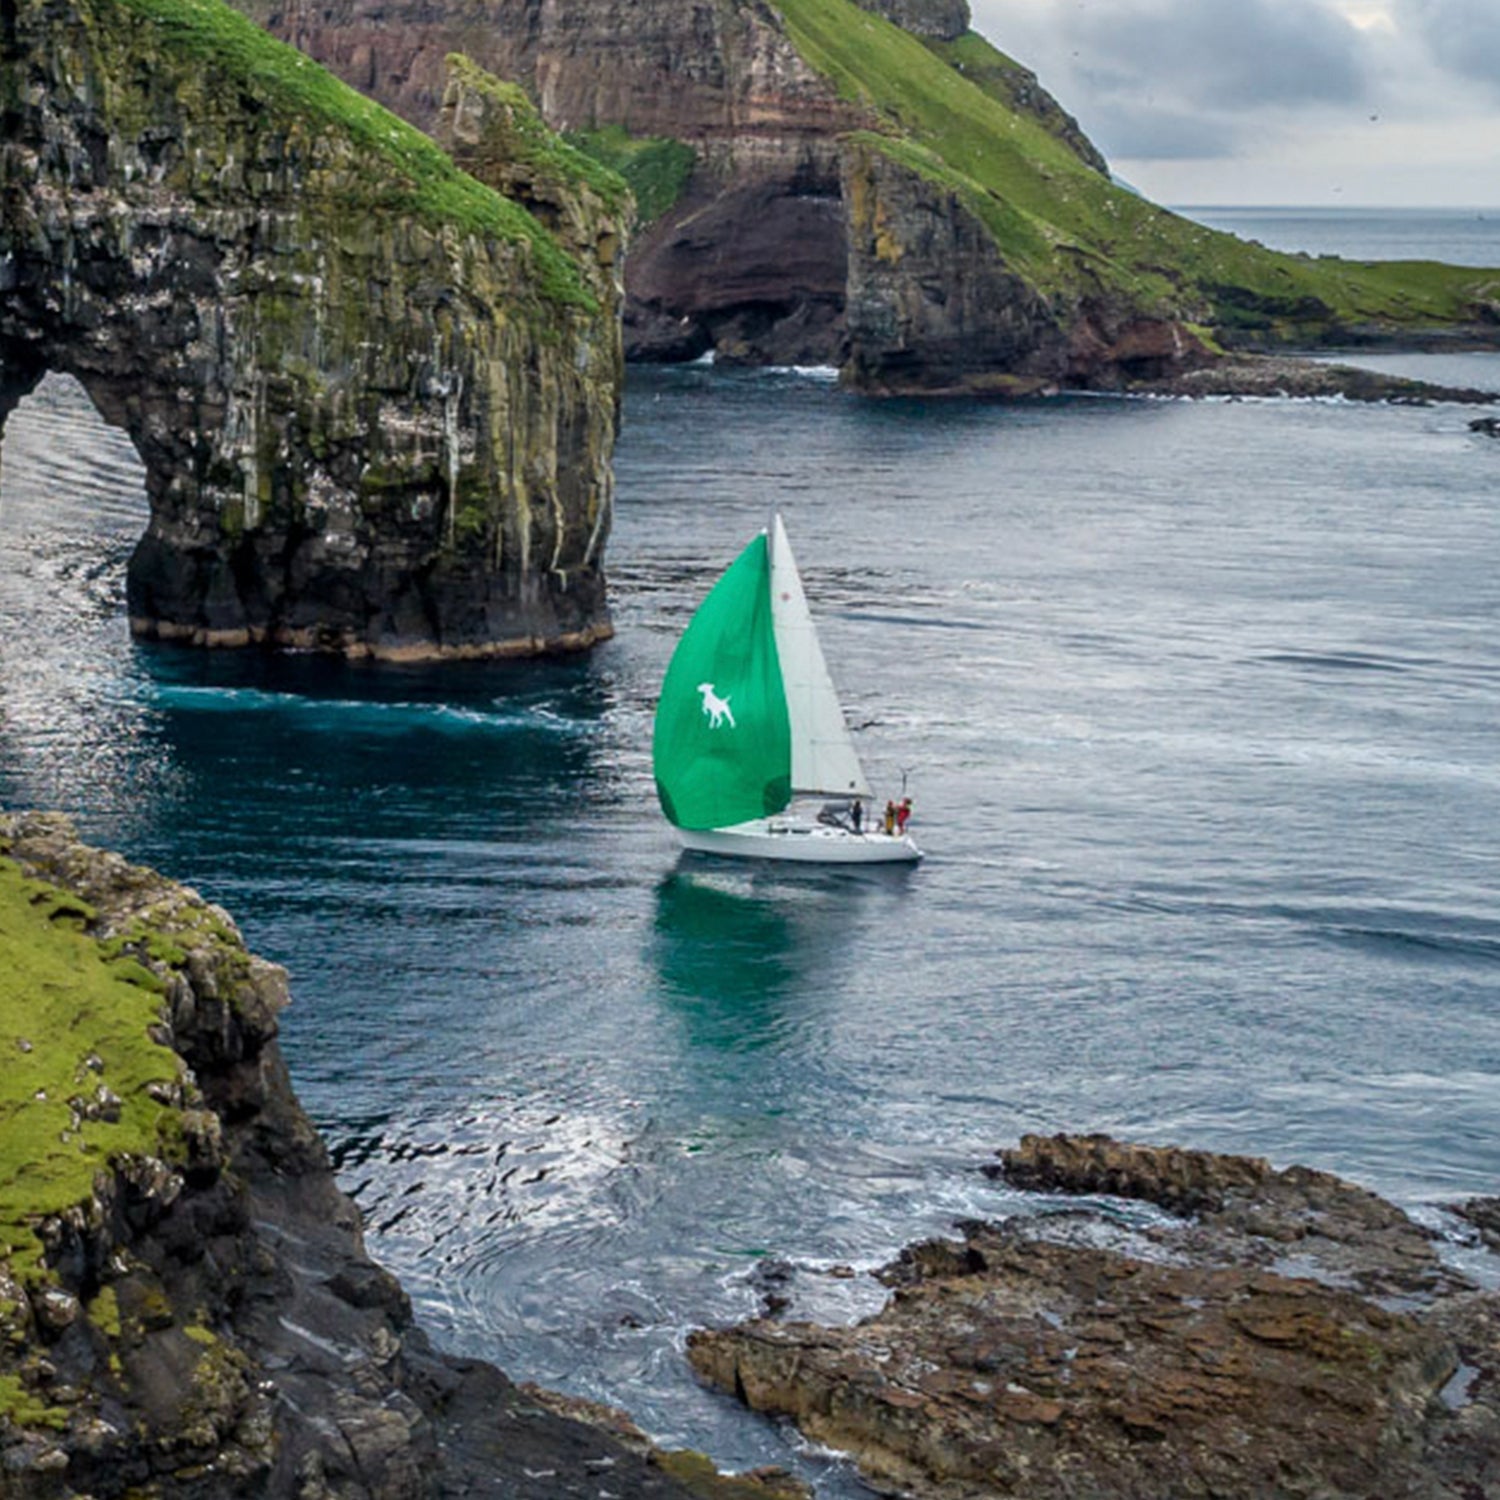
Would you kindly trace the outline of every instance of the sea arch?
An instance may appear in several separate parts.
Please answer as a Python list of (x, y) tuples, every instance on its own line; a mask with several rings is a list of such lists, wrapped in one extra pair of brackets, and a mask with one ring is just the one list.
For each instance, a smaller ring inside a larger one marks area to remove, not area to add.
[(107, 422), (127, 432), (145, 467), (150, 522), (128, 565), (128, 610), (136, 634), (220, 645), (271, 643), (387, 657), (497, 654), (583, 647), (609, 632), (601, 561), (612, 497), (610, 464), (618, 406), (617, 208), (583, 181), (549, 185), (575, 194), (567, 245), (522, 207), (460, 172), (434, 144), (223, 7), (175, 0), (70, 0), (5, 0), (0, 15), (0, 423), (48, 369), (77, 378)]

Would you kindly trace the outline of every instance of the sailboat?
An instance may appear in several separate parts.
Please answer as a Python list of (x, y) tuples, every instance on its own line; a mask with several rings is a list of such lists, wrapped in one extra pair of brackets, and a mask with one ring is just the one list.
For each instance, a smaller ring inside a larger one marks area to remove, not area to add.
[(880, 826), (856, 827), (851, 814), (856, 801), (868, 809), (872, 798), (824, 658), (780, 514), (742, 550), (698, 608), (676, 648), (663, 681), (653, 735), (653, 762), (660, 807), (687, 849), (723, 855), (840, 864), (915, 862), (923, 853), (909, 834), (888, 834)]

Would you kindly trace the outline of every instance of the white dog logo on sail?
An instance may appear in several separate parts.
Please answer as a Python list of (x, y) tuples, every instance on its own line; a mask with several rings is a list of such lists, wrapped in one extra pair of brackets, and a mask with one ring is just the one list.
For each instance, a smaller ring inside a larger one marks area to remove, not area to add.
[(716, 729), (726, 722), (732, 728), (737, 727), (730, 705), (728, 695), (721, 697), (716, 694), (714, 683), (705, 682), (698, 685), (697, 689), (702, 696), (702, 710), (708, 716), (710, 729)]

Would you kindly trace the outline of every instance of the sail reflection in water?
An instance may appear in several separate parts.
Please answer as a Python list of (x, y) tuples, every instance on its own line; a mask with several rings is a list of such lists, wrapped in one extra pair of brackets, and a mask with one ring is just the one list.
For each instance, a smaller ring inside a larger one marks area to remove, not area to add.
[(685, 857), (683, 863), (657, 885), (652, 949), (661, 992), (686, 1025), (691, 1046), (737, 1052), (784, 1048), (813, 1033), (821, 1017), (816, 996), (838, 992), (841, 973), (858, 964), (867, 897), (882, 901), (904, 888), (912, 866), (896, 865), (855, 872), (803, 871), (779, 866), (773, 879), (726, 862), (719, 866)]

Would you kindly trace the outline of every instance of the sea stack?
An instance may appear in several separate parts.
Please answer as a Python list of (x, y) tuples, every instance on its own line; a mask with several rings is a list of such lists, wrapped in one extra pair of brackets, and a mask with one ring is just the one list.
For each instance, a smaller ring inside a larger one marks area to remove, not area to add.
[[(531, 116), (525, 149), (486, 187), (458, 169), (434, 143), (223, 6), (164, 0), (19, 0), (5, 9), (0, 79), (8, 123), (0, 163), (8, 188), (0, 216), (0, 421), (49, 369), (76, 376), (107, 421), (127, 431), (144, 464), (151, 522), (129, 565), (129, 613), (136, 634), (208, 645), (275, 644), (386, 658), (505, 654), (581, 648), (610, 633), (601, 562), (613, 504), (611, 464), (621, 376), (619, 257), (628, 190), (613, 173), (563, 146)], [(552, 207), (551, 228), (530, 211), (544, 196)]]

